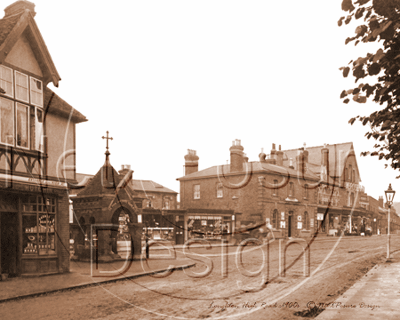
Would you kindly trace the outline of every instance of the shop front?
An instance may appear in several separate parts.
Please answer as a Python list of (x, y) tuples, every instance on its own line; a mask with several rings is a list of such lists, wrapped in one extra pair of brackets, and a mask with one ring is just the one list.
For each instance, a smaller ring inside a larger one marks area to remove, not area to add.
[(209, 209), (199, 210), (189, 209), (185, 216), (186, 227), (185, 234), (185, 240), (197, 239), (214, 240), (220, 240), (228, 238), (234, 233), (236, 220), (233, 210), (215, 210)]
[(176, 237), (175, 233), (176, 225), (176, 214), (167, 210), (147, 209), (143, 209), (141, 218), (143, 222), (142, 238), (142, 242), (145, 243), (145, 240), (164, 241), (168, 241), (173, 244), (177, 243), (176, 242)]
[[(44, 188), (41, 193), (23, 192), (7, 192), (3, 189), (0, 195), (0, 241), (1, 273), (6, 274), (10, 277), (31, 274), (47, 274), (69, 271), (68, 249), (63, 252), (64, 245), (68, 248), (68, 198), (65, 190), (56, 191), (49, 188)], [(35, 189), (35, 186), (30, 186), (26, 189)]]

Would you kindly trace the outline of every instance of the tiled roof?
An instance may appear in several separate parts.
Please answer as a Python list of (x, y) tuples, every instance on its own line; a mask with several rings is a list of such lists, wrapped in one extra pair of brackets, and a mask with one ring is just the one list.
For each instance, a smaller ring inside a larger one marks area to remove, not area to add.
[(50, 89), (46, 87), (44, 89), (44, 104), (46, 112), (54, 113), (69, 118), (71, 115), (71, 121), (78, 123), (88, 121), (87, 118), (61, 98)]
[[(330, 145), (325, 145), (329, 151), (329, 172), (330, 176), (340, 176), (342, 172), (339, 172), (339, 162), (341, 166), (341, 170), (343, 170), (346, 159), (351, 152), (354, 151), (352, 141), (347, 143), (343, 143)], [(316, 147), (308, 147), (305, 149), (309, 152), (308, 160), (309, 166), (311, 170), (315, 173), (320, 172), (321, 160), (321, 151), (325, 146), (318, 146)], [(291, 150), (283, 150), (284, 154), (284, 165), (288, 166), (290, 157), (295, 164), (296, 156), (298, 155), (299, 149), (293, 149)]]
[[(110, 164), (106, 162), (100, 170), (96, 174), (93, 178), (89, 180), (87, 185), (83, 190), (79, 192), (77, 196), (97, 196), (105, 194), (114, 195), (116, 188), (120, 182), (123, 178), (118, 173)], [(132, 191), (128, 188), (124, 188), (125, 192), (128, 189)]]
[(22, 11), (21, 13), (0, 19), (0, 47), (7, 38), (10, 33), (20, 19), (23, 13)]
[[(176, 194), (178, 193), (157, 183), (151, 180), (138, 180), (132, 179), (130, 183), (130, 187), (135, 191), (157, 192), (169, 193), (173, 193)], [(78, 181), (79, 185), (86, 185), (93, 179), (94, 175), (76, 173), (76, 180)]]
[[(288, 174), (291, 176), (297, 176), (298, 172), (296, 170), (268, 163), (254, 162), (249, 162), (248, 165), (250, 165), (248, 170), (254, 173), (257, 172), (262, 172), (268, 174), (275, 174), (287, 176)], [(187, 180), (200, 178), (211, 177), (219, 175), (230, 174), (230, 165), (223, 165), (219, 166), (215, 166), (196, 172), (190, 174), (177, 179), (178, 180)], [(314, 173), (308, 170), (303, 177), (313, 180), (319, 180), (319, 177)], [(245, 165), (243, 171), (239, 172), (233, 172), (233, 174), (246, 174), (245, 167)]]
[(178, 193), (161, 185), (153, 181), (149, 180), (132, 180), (131, 182), (131, 186), (133, 190), (137, 191), (156, 192), (172, 193), (176, 194)]

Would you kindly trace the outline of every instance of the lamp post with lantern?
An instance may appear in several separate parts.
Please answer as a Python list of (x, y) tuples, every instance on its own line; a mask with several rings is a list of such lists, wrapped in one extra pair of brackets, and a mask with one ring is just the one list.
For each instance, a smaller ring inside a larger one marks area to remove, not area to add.
[(387, 250), (387, 260), (390, 259), (390, 210), (393, 203), (394, 195), (395, 195), (395, 191), (392, 188), (390, 183), (388, 189), (388, 190), (385, 191), (386, 201), (388, 208), (388, 227)]

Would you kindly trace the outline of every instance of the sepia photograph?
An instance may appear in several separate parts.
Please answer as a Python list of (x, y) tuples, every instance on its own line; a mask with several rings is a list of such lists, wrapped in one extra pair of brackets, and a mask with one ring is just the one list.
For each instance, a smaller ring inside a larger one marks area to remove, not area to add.
[(3, 0), (0, 6), (0, 319), (110, 319), (216, 319), (306, 319), (329, 320), (352, 319), (400, 319), (400, 197), (396, 193), (400, 188), (400, 0), (269, 1), (217, 0), (135, 0), (97, 1)]

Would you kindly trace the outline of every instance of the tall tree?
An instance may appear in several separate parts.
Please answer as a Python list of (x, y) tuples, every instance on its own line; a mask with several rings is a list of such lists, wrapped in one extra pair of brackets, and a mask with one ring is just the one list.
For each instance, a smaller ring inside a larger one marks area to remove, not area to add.
[[(390, 161), (390, 166), (395, 169), (400, 169), (400, 129), (399, 125), (400, 117), (400, 38), (399, 34), (400, 22), (400, 0), (360, 0), (356, 1), (348, 0), (342, 0), (342, 10), (348, 13), (339, 19), (338, 25), (347, 24), (353, 19), (360, 20), (361, 24), (356, 28), (354, 36), (346, 39), (345, 44), (352, 43), (356, 45), (361, 42), (379, 42), (379, 49), (374, 53), (370, 53), (349, 62), (348, 66), (340, 68), (344, 77), (348, 76), (351, 70), (357, 87), (342, 91), (340, 97), (346, 105), (351, 99), (359, 103), (365, 103), (368, 98), (382, 106), (381, 110), (374, 112), (368, 116), (358, 116), (348, 120), (351, 125), (358, 119), (364, 126), (369, 125), (370, 129), (365, 135), (368, 139), (372, 138), (376, 140), (373, 152), (361, 152), (364, 156), (369, 154)], [(375, 84), (365, 83), (357, 84), (358, 80), (370, 77)]]

